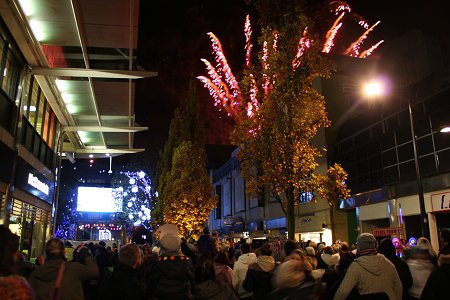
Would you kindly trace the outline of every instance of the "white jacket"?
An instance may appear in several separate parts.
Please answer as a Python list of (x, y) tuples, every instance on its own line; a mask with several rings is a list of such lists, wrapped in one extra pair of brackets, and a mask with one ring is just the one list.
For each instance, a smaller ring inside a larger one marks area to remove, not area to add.
[(424, 287), (427, 281), (429, 276), (434, 269), (435, 268), (431, 261), (423, 259), (407, 259), (407, 263), (411, 273), (413, 281), (413, 285), (411, 287), (408, 291), (409, 295), (410, 295), (416, 298), (420, 298)]
[(243, 282), (245, 279), (249, 265), (255, 263), (257, 259), (255, 253), (248, 253), (240, 256), (234, 264), (232, 276), (232, 281), (233, 287), (238, 295), (238, 296), (242, 298), (251, 297), (253, 293), (245, 291), (242, 287)]

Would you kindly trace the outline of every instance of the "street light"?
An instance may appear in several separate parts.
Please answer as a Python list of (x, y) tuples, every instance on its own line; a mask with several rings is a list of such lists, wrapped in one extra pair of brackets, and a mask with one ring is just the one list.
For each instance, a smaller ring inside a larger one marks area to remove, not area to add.
[[(420, 212), (421, 226), (422, 236), (427, 238), (429, 241), (430, 237), (428, 218), (425, 208), (425, 203), (421, 173), (417, 147), (417, 138), (415, 132), (414, 122), (414, 118), (412, 108), (411, 100), (408, 96), (408, 109), (410, 124), (411, 134), (413, 146), (414, 159), (416, 174), (416, 178), (418, 191)], [(363, 84), (363, 90), (364, 94), (368, 97), (376, 97), (384, 94), (385, 92), (383, 88), (384, 86), (381, 81), (371, 81)], [(450, 127), (446, 127), (449, 132), (450, 131)], [(443, 131), (445, 128), (440, 132), (447, 132), (447, 131)]]

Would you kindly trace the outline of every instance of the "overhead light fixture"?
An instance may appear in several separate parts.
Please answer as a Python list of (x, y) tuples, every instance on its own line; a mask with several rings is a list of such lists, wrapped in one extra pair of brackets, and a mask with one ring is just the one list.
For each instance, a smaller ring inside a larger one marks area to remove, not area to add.
[(93, 154), (89, 154), (89, 158), (93, 158), (95, 156)]
[(112, 174), (113, 170), (112, 172), (112, 156), (110, 156), (110, 166), (108, 172), (108, 174)]

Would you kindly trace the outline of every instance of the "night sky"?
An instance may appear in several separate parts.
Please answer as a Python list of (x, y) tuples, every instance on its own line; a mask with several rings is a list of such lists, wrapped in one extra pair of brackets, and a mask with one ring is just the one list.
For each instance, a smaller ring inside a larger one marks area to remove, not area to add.
[[(244, 59), (244, 43), (243, 26), (246, 14), (255, 15), (251, 7), (242, 0), (210, 1), (204, 0), (190, 1), (140, 0), (138, 54), (138, 64), (146, 70), (159, 72), (159, 77), (137, 80), (135, 105), (136, 121), (143, 126), (148, 126), (149, 130), (135, 135), (135, 148), (145, 147), (148, 151), (141, 155), (150, 160), (150, 164), (156, 164), (159, 149), (163, 146), (167, 136), (170, 119), (176, 106), (185, 101), (190, 78), (207, 74), (200, 58), (213, 59), (209, 40), (206, 33), (212, 30), (221, 41), (226, 55), (235, 74), (240, 70)], [(412, 29), (419, 28), (429, 32), (448, 31), (448, 16), (443, 8), (443, 0), (412, 1), (364, 0), (347, 1), (355, 12), (367, 19), (371, 25), (381, 19), (380, 24), (370, 35), (365, 45), (371, 45), (382, 39), (388, 42)], [(197, 83), (202, 112), (206, 124), (207, 144), (228, 144), (228, 133), (231, 128), (231, 122), (213, 107), (213, 102), (204, 88)], [(340, 34), (352, 33), (351, 25), (344, 24)], [(383, 45), (373, 54), (382, 53)]]

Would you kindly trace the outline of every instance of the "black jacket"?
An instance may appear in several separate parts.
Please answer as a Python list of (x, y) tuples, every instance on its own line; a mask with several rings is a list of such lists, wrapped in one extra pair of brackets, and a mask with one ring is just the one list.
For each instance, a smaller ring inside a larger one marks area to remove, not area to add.
[(273, 290), (272, 284), (273, 270), (269, 272), (263, 271), (257, 263), (253, 263), (255, 264), (250, 265), (247, 271), (246, 277), (243, 283), (243, 287), (246, 291), (253, 292), (253, 299), (259, 299), (263, 300), (266, 299), (270, 299), (269, 295)]
[(105, 294), (104, 295), (103, 299), (107, 299), (111, 300), (118, 299), (116, 300), (126, 299), (141, 300), (145, 299), (145, 291), (142, 284), (141, 284), (138, 271), (128, 266), (121, 264), (119, 264), (117, 268), (113, 271), (110, 278), (106, 280), (106, 288), (102, 289)]
[(182, 255), (180, 256), (163, 256), (159, 257), (157, 262), (151, 268), (147, 283), (147, 292), (146, 290), (147, 297), (153, 300), (166, 299), (171, 299), (175, 300), (180, 299), (193, 299), (191, 288), (192, 290), (193, 283), (193, 268), (190, 259), (187, 257)]

